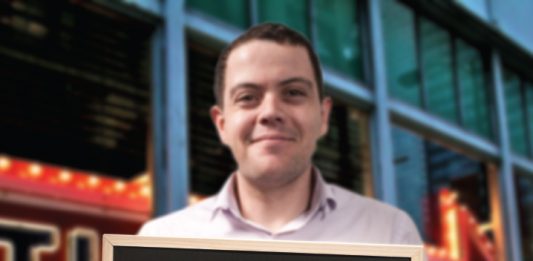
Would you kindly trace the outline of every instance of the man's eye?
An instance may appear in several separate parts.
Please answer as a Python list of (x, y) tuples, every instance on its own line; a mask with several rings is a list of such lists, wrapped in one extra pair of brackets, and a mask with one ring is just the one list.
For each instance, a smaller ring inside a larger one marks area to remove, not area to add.
[(305, 93), (303, 91), (296, 89), (291, 89), (286, 92), (288, 96), (294, 97), (301, 96), (305, 96)]
[(242, 95), (237, 98), (237, 102), (247, 102), (252, 101), (256, 98), (253, 95), (249, 94), (245, 95)]

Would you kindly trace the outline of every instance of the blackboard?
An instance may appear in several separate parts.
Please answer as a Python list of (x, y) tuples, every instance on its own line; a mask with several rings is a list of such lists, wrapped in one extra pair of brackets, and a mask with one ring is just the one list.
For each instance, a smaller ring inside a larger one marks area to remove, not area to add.
[(392, 245), (349, 244), (345, 243), (317, 242), (283, 241), (236, 240), (222, 239), (174, 238), (143, 237), (128, 235), (103, 235), (103, 261), (146, 261), (150, 260), (165, 261), (246, 261), (250, 260), (257, 261), (391, 261), (422, 261), (423, 251), (423, 246)]

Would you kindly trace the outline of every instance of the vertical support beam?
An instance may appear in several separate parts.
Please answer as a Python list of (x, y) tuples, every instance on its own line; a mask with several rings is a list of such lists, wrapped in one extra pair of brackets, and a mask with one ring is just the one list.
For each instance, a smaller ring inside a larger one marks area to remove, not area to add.
[(506, 221), (501, 219), (504, 217), (503, 206), (500, 202), (503, 197), (502, 193), (500, 190), (501, 188), (499, 179), (500, 175), (500, 171), (499, 167), (495, 164), (491, 163), (487, 163), (486, 173), (488, 176), (488, 188), (490, 192), (489, 195), (491, 224), (493, 228), (493, 232), (494, 236), (497, 255), (495, 260), (506, 260), (506, 254), (505, 229), (504, 230), (505, 222)]
[(381, 1), (368, 0), (368, 8), (370, 27), (370, 40), (372, 48), (371, 60), (372, 68), (372, 79), (374, 84), (375, 98), (374, 104), (375, 108), (371, 116), (371, 126), (373, 135), (371, 142), (372, 146), (373, 166), (375, 194), (378, 198), (390, 204), (396, 205), (397, 201), (396, 190), (396, 185), (392, 145), (392, 131), (391, 131), (387, 89), (384, 43), (382, 32), (381, 17)]
[(189, 173), (188, 100), (186, 70), (185, 8), (185, 0), (168, 0), (163, 2), (163, 15), (164, 21), (162, 25), (156, 32), (153, 43), (153, 93), (152, 97), (153, 125), (153, 146), (154, 207), (154, 215), (158, 216), (186, 206), (189, 192)]
[(492, 76), (495, 103), (496, 107), (497, 125), (499, 128), (498, 135), (501, 151), (501, 163), (499, 175), (499, 183), (501, 196), (500, 201), (502, 211), (501, 216), (497, 218), (502, 220), (504, 225), (504, 239), (499, 241), (504, 245), (499, 248), (506, 250), (506, 260), (522, 261), (521, 243), (517, 205), (515, 190), (515, 181), (513, 171), (511, 150), (510, 146), (509, 139), (504, 91), (503, 75), (501, 62), (499, 54), (494, 50), (491, 56)]

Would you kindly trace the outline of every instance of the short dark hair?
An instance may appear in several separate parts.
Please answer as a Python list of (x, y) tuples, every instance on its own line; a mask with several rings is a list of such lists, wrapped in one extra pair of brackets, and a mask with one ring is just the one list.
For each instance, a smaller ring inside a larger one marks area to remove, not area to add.
[(308, 40), (299, 33), (282, 24), (272, 23), (263, 23), (250, 28), (231, 43), (221, 53), (218, 59), (215, 71), (214, 92), (216, 103), (220, 106), (224, 105), (223, 104), (224, 83), (227, 60), (232, 51), (243, 44), (253, 40), (261, 40), (272, 41), (279, 44), (286, 44), (294, 46), (302, 46), (307, 50), (313, 69), (320, 100), (324, 97), (323, 91), (322, 74), (318, 58)]

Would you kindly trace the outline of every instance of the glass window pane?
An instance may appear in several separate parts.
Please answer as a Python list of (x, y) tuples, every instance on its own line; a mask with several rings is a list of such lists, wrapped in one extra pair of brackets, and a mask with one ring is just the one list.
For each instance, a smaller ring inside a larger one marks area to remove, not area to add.
[(509, 71), (505, 71), (504, 75), (505, 91), (505, 100), (507, 117), (507, 121), (511, 146), (514, 152), (524, 155), (527, 155), (527, 145), (523, 106), (522, 108), (520, 80), (517, 75)]
[(491, 222), (490, 211), (490, 206), (487, 176), (483, 162), (476, 161), (465, 155), (458, 153), (400, 128), (393, 128), (393, 143), (398, 205), (411, 216), (417, 225), (426, 243), (439, 245), (444, 233), (457, 233), (461, 238), (478, 237), (477, 233), (470, 235), (471, 230), (467, 229), (455, 231), (445, 231), (441, 219), (446, 213), (442, 212), (444, 208), (438, 197), (447, 191), (457, 195), (452, 206), (457, 209), (462, 205), (474, 216), (477, 224), (467, 226), (476, 227), (479, 223)]
[(529, 134), (530, 140), (528, 146), (529, 144), (530, 151), (532, 155), (529, 156), (533, 156), (533, 82), (527, 82), (526, 85), (526, 95), (527, 113), (529, 128)]
[(367, 130), (368, 128), (366, 117), (362, 114), (352, 107), (335, 100), (333, 109), (330, 115), (330, 124), (328, 133), (318, 141), (317, 150), (314, 156), (313, 161), (321, 171), (325, 179), (330, 182), (335, 183), (348, 189), (354, 191), (364, 194), (366, 178), (370, 175), (370, 165)]
[(529, 174), (520, 174), (516, 176), (516, 182), (518, 199), (519, 211), (521, 227), (520, 231), (521, 233), (522, 244), (523, 260), (533, 260), (533, 175)]
[(12, 1), (0, 1), (0, 131), (2, 138), (0, 142), (0, 153), (40, 162), (124, 178), (130, 178), (147, 169), (147, 143), (149, 127), (146, 121), (150, 119), (151, 67), (150, 44), (152, 40), (153, 25), (129, 16), (121, 16), (119, 10), (107, 10), (105, 14), (90, 8), (82, 8), (81, 3), (70, 1), (43, 2), (39, 1), (16, 2)]
[(388, 88), (391, 96), (416, 106), (421, 106), (420, 91), (420, 86), (417, 74), (418, 72), (414, 20), (414, 15), (411, 10), (396, 1), (382, 1), (382, 15), (387, 72)]
[(398, 206), (410, 214), (423, 237), (427, 238), (424, 213), (424, 204), (423, 200), (427, 197), (428, 183), (426, 169), (425, 149), (423, 139), (411, 133), (398, 128), (393, 128), (393, 146), (395, 169), (397, 189), (400, 189), (397, 194)]
[(423, 75), (427, 100), (427, 107), (428, 111), (452, 122), (457, 122), (457, 109), (455, 95), (453, 76), (452, 55), (451, 41), (449, 33), (430, 21), (425, 19), (421, 19), (420, 27), (421, 35), (421, 51), (423, 67)]
[(215, 0), (217, 1), (209, 0), (187, 0), (186, 6), (203, 12), (207, 14), (215, 17), (223, 21), (241, 28), (246, 28), (249, 24), (249, 10), (248, 5), (246, 0)]
[(197, 196), (206, 196), (214, 194), (219, 191), (228, 176), (235, 170), (236, 166), (231, 153), (228, 148), (222, 145), (218, 137), (218, 135), (209, 115), (209, 111), (211, 107), (215, 102), (213, 95), (213, 91), (214, 71), (218, 55), (218, 52), (209, 49), (195, 42), (189, 42), (187, 57), (188, 61), (189, 97), (189, 121), (190, 143), (190, 182), (191, 192)]
[(309, 37), (308, 22), (308, 8), (306, 0), (293, 0), (289, 1), (283, 0), (257, 0), (258, 12), (258, 18), (260, 22), (275, 22), (284, 24), (292, 28)]
[(492, 137), (491, 126), (491, 120), (488, 105), (489, 96), (483, 68), (483, 63), (481, 53), (476, 49), (461, 40), (457, 40), (456, 44), (457, 56), (457, 75), (460, 87), (461, 105), (461, 109), (463, 120), (463, 124), (465, 128), (484, 137), (489, 139)]
[(347, 0), (339, 0), (335, 1), (325, 0), (318, 0), (313, 2), (315, 10), (319, 10), (316, 15), (315, 21), (316, 29), (316, 49), (321, 61), (323, 64), (357, 79), (362, 79), (363, 74), (360, 39), (361, 35), (359, 30), (360, 26), (357, 19), (357, 1)]

